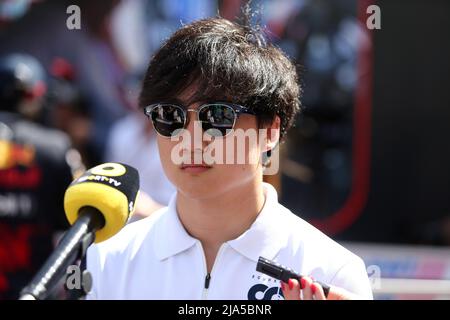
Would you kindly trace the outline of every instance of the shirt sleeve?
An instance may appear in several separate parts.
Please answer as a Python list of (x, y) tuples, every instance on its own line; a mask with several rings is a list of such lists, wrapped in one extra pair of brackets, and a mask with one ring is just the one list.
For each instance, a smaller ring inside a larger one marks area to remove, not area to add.
[(355, 258), (343, 265), (337, 272), (331, 281), (331, 285), (342, 288), (357, 295), (362, 299), (373, 300), (373, 295), (370, 282), (367, 274), (365, 265), (362, 259), (356, 256)]

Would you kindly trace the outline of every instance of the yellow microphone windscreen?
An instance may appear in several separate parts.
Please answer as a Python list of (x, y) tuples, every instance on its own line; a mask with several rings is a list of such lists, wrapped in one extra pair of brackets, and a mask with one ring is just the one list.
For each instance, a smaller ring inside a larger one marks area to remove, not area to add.
[(72, 224), (77, 220), (80, 209), (87, 206), (95, 208), (103, 214), (105, 221), (105, 226), (96, 232), (95, 243), (106, 240), (114, 235), (124, 227), (134, 210), (136, 200), (139, 189), (139, 178), (137, 170), (125, 164), (113, 163), (105, 163), (91, 169), (73, 182), (66, 191), (64, 199), (64, 207), (68, 221)]

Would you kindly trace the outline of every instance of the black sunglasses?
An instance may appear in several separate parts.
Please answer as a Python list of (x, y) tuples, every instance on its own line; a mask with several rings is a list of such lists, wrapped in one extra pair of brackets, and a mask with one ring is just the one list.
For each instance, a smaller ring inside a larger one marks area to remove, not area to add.
[(224, 102), (217, 102), (215, 103), (209, 103), (201, 105), (198, 109), (189, 109), (175, 104), (167, 103), (157, 103), (145, 107), (144, 112), (149, 118), (158, 134), (164, 137), (171, 137), (176, 130), (183, 129), (188, 125), (188, 111), (197, 112), (197, 120), (201, 122), (203, 131), (212, 136), (224, 137), (233, 129), (237, 119), (241, 113), (255, 115), (254, 112), (242, 106)]

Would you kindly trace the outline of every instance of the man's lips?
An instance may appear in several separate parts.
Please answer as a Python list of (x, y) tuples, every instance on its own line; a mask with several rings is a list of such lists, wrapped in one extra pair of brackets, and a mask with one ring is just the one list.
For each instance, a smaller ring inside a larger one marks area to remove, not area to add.
[(201, 173), (206, 171), (212, 168), (212, 167), (207, 165), (201, 164), (183, 164), (179, 167), (185, 172), (192, 173)]

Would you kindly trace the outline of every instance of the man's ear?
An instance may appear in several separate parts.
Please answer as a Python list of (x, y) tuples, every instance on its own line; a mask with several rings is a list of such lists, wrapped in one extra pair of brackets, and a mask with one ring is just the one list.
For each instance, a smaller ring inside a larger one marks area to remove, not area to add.
[(266, 152), (275, 148), (279, 141), (280, 135), (280, 131), (281, 121), (279, 117), (280, 116), (275, 116), (275, 117), (270, 126), (266, 128), (266, 138), (265, 149), (262, 151)]

